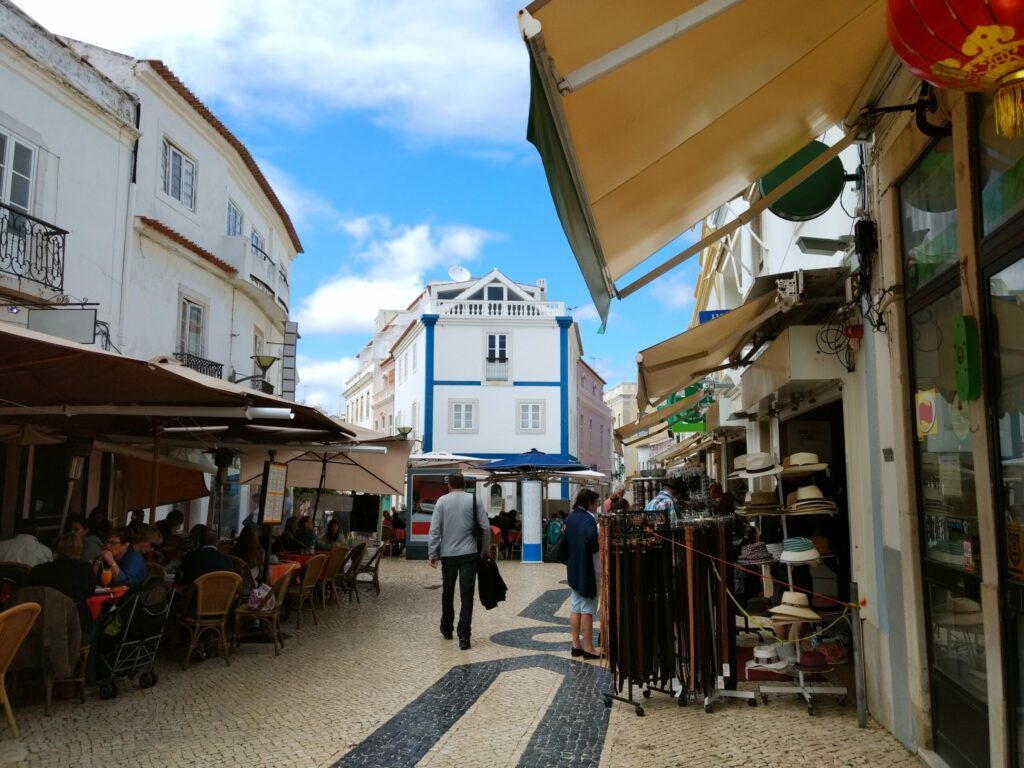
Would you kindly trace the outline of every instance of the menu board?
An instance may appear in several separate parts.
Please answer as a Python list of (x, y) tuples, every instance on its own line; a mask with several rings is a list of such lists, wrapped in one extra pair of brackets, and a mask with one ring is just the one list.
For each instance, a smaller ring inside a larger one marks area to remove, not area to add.
[(264, 466), (263, 477), (260, 498), (260, 509), (259, 522), (263, 525), (278, 525), (283, 522), (284, 514), (285, 499), (287, 492), (287, 464), (265, 461)]

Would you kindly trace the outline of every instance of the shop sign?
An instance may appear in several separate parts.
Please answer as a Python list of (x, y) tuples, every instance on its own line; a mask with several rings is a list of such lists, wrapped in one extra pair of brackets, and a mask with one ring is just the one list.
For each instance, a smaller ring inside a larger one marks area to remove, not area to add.
[(938, 422), (937, 391), (933, 388), (926, 390), (918, 391), (915, 396), (915, 417), (917, 435), (919, 439), (938, 434)]
[(720, 309), (718, 310), (703, 310), (698, 313), (698, 324), (703, 324), (726, 314), (732, 310)]
[(1010, 577), (1024, 580), (1024, 528), (1018, 523), (1006, 522), (1007, 571)]

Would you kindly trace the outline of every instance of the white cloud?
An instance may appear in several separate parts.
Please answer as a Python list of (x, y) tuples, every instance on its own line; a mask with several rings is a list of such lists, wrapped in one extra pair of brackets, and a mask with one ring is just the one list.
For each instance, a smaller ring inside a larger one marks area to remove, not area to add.
[(353, 227), (357, 236), (368, 238), (354, 255), (345, 271), (326, 280), (298, 305), (297, 318), (303, 333), (344, 333), (372, 331), (378, 310), (384, 308), (404, 309), (416, 298), (425, 285), (427, 272), (438, 267), (476, 259), (487, 241), (496, 237), (492, 232), (465, 226), (433, 227), (427, 223), (410, 226), (393, 226), (384, 216), (362, 217), (367, 222)]
[(141, 14), (134, 0), (19, 0), (19, 5), (51, 31), (143, 58), (161, 58), (203, 98), (215, 98), (238, 115), (286, 122), (313, 118), (319, 109), (367, 112), (374, 121), (416, 141), (473, 139), (486, 144), (522, 142), (529, 94), (527, 55), (516, 26), (516, 12), (522, 0), (451, 0), (443, 5), (404, 0), (384, 3), (368, 0), (178, 0), (173, 13)]
[(332, 415), (340, 415), (344, 410), (344, 401), (342, 395), (347, 380), (358, 371), (359, 363), (355, 357), (343, 357), (331, 360), (316, 359), (299, 354), (297, 361), (299, 380), (297, 395), (300, 401), (319, 408)]
[(685, 275), (676, 274), (666, 277), (661, 277), (654, 282), (651, 289), (652, 295), (666, 307), (675, 310), (683, 310), (693, 305), (695, 286)]
[(312, 190), (304, 186), (284, 170), (265, 160), (257, 160), (258, 164), (295, 225), (301, 227), (310, 223), (315, 219), (337, 220), (341, 217), (330, 201)]
[(595, 306), (592, 303), (579, 306), (571, 311), (572, 316), (579, 324), (594, 322), (600, 322), (600, 318)]

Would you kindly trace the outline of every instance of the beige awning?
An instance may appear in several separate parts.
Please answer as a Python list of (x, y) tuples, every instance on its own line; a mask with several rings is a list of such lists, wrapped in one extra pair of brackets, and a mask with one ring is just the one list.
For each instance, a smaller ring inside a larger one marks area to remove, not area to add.
[(621, 277), (837, 123), (853, 124), (861, 108), (875, 99), (885, 77), (897, 64), (886, 39), (885, 0), (650, 0), (629, 3), (604, 0), (538, 0), (520, 12), (520, 28), (530, 51), (533, 79), (529, 136), (541, 155), (559, 217), (602, 317)]
[(639, 418), (636, 422), (615, 429), (615, 437), (620, 440), (624, 440), (644, 430), (649, 429), (670, 418), (697, 405), (704, 394), (702, 390), (663, 408), (655, 410)]
[(681, 442), (670, 447), (652, 457), (652, 460), (658, 462), (669, 462), (675, 458), (687, 455), (703, 436), (702, 432), (690, 436)]
[(751, 300), (729, 312), (642, 351), (638, 355), (638, 405), (642, 411), (671, 395), (684, 389), (699, 379), (733, 361), (754, 332), (768, 319), (784, 309), (775, 291)]

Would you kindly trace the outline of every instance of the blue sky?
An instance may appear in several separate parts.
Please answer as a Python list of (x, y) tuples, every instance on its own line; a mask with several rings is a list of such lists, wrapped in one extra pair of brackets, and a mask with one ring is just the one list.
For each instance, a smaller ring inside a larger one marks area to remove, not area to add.
[(599, 336), (596, 314), (554, 211), (539, 158), (524, 136), (528, 102), (528, 61), (515, 21), (521, 2), (453, 0), (442, 5), (405, 0), (181, 0), (171, 12), (149, 17), (131, 0), (20, 0), (21, 7), (51, 31), (143, 58), (162, 58), (250, 148), (292, 215), (305, 248), (293, 268), (292, 309), (301, 326), (299, 398), (339, 413), (344, 380), (355, 371), (353, 356), (366, 342), (376, 308), (407, 306), (425, 280), (444, 279), (449, 267), (458, 262), (479, 276), (495, 266), (522, 283), (547, 278), (550, 298), (578, 308), (586, 357), (612, 384), (635, 378), (635, 352), (683, 329), (689, 324), (697, 265), (695, 260), (625, 301), (614, 301), (607, 333)]

